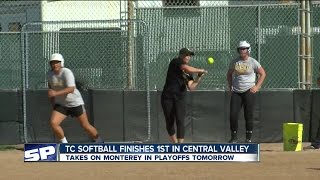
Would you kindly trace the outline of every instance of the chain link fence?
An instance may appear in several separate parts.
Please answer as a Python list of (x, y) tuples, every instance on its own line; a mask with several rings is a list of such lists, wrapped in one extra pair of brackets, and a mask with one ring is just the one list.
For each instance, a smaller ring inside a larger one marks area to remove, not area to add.
[(298, 14), (299, 5), (282, 5), (280, 6), (266, 6), (258, 8), (258, 13), (260, 28), (258, 26), (256, 33), (256, 39), (255, 44), (257, 53), (255, 55), (268, 73), (268, 75), (263, 88), (298, 88), (298, 62), (299, 60), (297, 55), (299, 50), (298, 43), (299, 37), (298, 26), (299, 12)]
[[(153, 77), (150, 77), (151, 87), (157, 89), (161, 89), (164, 84), (167, 65), (171, 58), (177, 55), (179, 48), (184, 47), (189, 47), (195, 51), (196, 55), (190, 63), (194, 66), (209, 69), (209, 73), (204, 79), (199, 88), (202, 89), (224, 89), (226, 86), (226, 74), (230, 60), (237, 56), (236, 48), (239, 41), (244, 40), (249, 41), (252, 47), (252, 51), (251, 56), (257, 59), (267, 71), (268, 75), (263, 88), (298, 88), (298, 40), (299, 36), (298, 27), (298, 4), (282, 5), (277, 4), (275, 5), (234, 6), (220, 7), (202, 7), (166, 8), (143, 8), (137, 9), (137, 18), (141, 19), (147, 23), (152, 33), (149, 38), (150, 43), (151, 71), (155, 72)], [(206, 65), (206, 59), (211, 56), (215, 57), (215, 61), (214, 65)]]
[[(131, 45), (128, 44), (128, 34), (126, 30), (123, 30), (123, 21), (115, 20), (109, 21), (91, 21), (71, 22), (67, 21), (34, 23), (27, 23), (22, 29), (24, 53), (24, 59), (26, 70), (26, 89), (36, 89), (47, 88), (46, 73), (49, 69), (49, 65), (48, 61), (52, 53), (58, 52), (62, 54), (66, 60), (65, 66), (71, 68), (80, 83), (86, 88), (113, 89), (117, 89), (121, 90), (128, 89), (128, 85), (129, 78), (136, 77), (132, 83), (132, 89), (137, 90), (146, 90), (146, 76), (145, 71), (146, 57), (144, 57), (146, 47), (144, 37), (148, 36), (147, 28), (140, 20), (138, 25), (135, 21), (132, 26), (135, 28), (135, 36)], [(136, 47), (130, 55), (127, 53), (130, 45)], [(134, 61), (130, 68), (128, 62), (131, 60)], [(132, 71), (129, 77), (128, 71)]]
[[(192, 65), (207, 69), (211, 72), (205, 77), (199, 88), (204, 90), (219, 89), (224, 89), (226, 84), (225, 76), (229, 61), (237, 56), (236, 46), (240, 40), (248, 40), (252, 46), (252, 56), (258, 60), (265, 68), (268, 74), (263, 88), (298, 88), (298, 58), (299, 46), (298, 41), (300, 32), (299, 23), (299, 12), (300, 4), (295, 1), (245, 1), (241, 2), (233, 1), (135, 1), (135, 19), (140, 19), (145, 22), (151, 33), (148, 37), (151, 74), (150, 79), (151, 89), (161, 90), (163, 86), (168, 63), (175, 56), (181, 47), (188, 47), (196, 51), (197, 55), (193, 58)], [(1, 2), (2, 17), (5, 19), (10, 14), (16, 14), (11, 23), (1, 24), (1, 31), (0, 36), (2, 43), (0, 50), (1, 56), (1, 69), (0, 88), (5, 89), (20, 89), (22, 84), (21, 73), (21, 58), (20, 33), (15, 31), (21, 29), (22, 25), (28, 21), (64, 21), (69, 20), (78, 21), (89, 20), (127, 19), (128, 2), (124, 1), (86, 1), (72, 2), (46, 1), (36, 2), (32, 1), (18, 2)], [(67, 58), (71, 56), (78, 60), (71, 60), (66, 64), (78, 64), (74, 71), (77, 75), (89, 88), (121, 89), (127, 82), (128, 75), (126, 69), (127, 62), (114, 62), (114, 67), (120, 69), (119, 73), (108, 78), (104, 77), (97, 64), (101, 63), (104, 68), (112, 68), (103, 63), (100, 58), (106, 58), (103, 54), (104, 47), (93, 48), (90, 44), (94, 43), (98, 37), (92, 33), (82, 31), (77, 34), (70, 32), (66, 27), (60, 34), (64, 35), (58, 38), (54, 33), (33, 34), (41, 39), (45, 38), (48, 40), (42, 42), (44, 47), (54, 50), (61, 50)], [(131, 73), (133, 78), (134, 88), (139, 89), (144, 89), (144, 73), (138, 73), (143, 66), (138, 57)], [(30, 88), (46, 88), (46, 83), (43, 77), (39, 78), (38, 74), (44, 72), (48, 68), (43, 65), (37, 65), (42, 72), (30, 73)], [(317, 47), (318, 24), (317, 20), (319, 4), (315, 2), (312, 6), (314, 46)], [(127, 53), (120, 43), (109, 43), (109, 50), (119, 59)], [(90, 53), (83, 56), (96, 62), (96, 66), (91, 69), (85, 68), (86, 60), (79, 60), (81, 53), (85, 48), (84, 44), (88, 44)], [(103, 37), (106, 41), (111, 38), (119, 38), (118, 34), (125, 33), (127, 29), (125, 23), (121, 25), (121, 31), (114, 30), (113, 34), (109, 33)], [(317, 76), (318, 70), (317, 51), (315, 51), (313, 77)], [(215, 64), (211, 66), (206, 64), (206, 59), (211, 56), (215, 57)], [(49, 40), (62, 42), (58, 49), (53, 44), (48, 44)], [(67, 51), (63, 44), (73, 48), (73, 53)], [(29, 44), (38, 43), (35, 39)], [(74, 38), (74, 41), (68, 41), (69, 38)], [(114, 77), (121, 77), (121, 79), (114, 79)]]
[(20, 38), (20, 34), (18, 33), (0, 33), (0, 39), (1, 43), (0, 48), (0, 89), (20, 89), (22, 84), (21, 73), (21, 53)]
[[(22, 72), (23, 84), (22, 88), (25, 141), (30, 142), (28, 138), (32, 139), (28, 133), (30, 125), (29, 120), (36, 119), (35, 113), (33, 94), (31, 93), (35, 90), (48, 89), (47, 72), (50, 70), (49, 61), (51, 54), (58, 52), (64, 56), (65, 61), (64, 66), (71, 69), (73, 72), (77, 83), (77, 87), (82, 91), (82, 95), (86, 96), (85, 90), (90, 89), (135, 90), (142, 90), (146, 101), (144, 111), (145, 117), (141, 119), (145, 128), (145, 133), (140, 137), (136, 137), (140, 140), (146, 140), (150, 138), (150, 100), (148, 76), (149, 76), (148, 49), (149, 45), (147, 39), (149, 33), (148, 29), (143, 21), (135, 20), (128, 21), (122, 20), (110, 20), (108, 21), (60, 21), (32, 23), (28, 23), (23, 26), (21, 31), (22, 53)], [(134, 33), (130, 34), (124, 29), (130, 26)], [(129, 55), (128, 49), (134, 47)], [(37, 129), (32, 132), (36, 133)]]

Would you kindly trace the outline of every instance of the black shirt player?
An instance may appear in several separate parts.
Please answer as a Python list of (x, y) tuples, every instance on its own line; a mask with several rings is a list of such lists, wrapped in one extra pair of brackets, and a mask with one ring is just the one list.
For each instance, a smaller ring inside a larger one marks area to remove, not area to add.
[[(179, 52), (179, 56), (171, 60), (168, 68), (166, 80), (163, 90), (161, 98), (161, 103), (165, 118), (166, 122), (166, 128), (168, 133), (170, 137), (170, 141), (174, 143), (183, 143), (184, 139), (184, 120), (186, 112), (185, 96), (187, 90), (195, 90), (202, 77), (207, 71), (203, 69), (194, 68), (188, 64), (191, 58), (195, 53), (186, 48), (182, 48)], [(194, 79), (192, 75), (194, 73), (198, 73), (197, 77)], [(177, 133), (176, 133), (174, 125), (176, 122), (177, 129)]]
[[(320, 121), (319, 123), (317, 133), (315, 139), (310, 143), (312, 144), (305, 149), (313, 149), (320, 150)], [(320, 65), (319, 67), (319, 74), (317, 80), (317, 84), (320, 88)]]

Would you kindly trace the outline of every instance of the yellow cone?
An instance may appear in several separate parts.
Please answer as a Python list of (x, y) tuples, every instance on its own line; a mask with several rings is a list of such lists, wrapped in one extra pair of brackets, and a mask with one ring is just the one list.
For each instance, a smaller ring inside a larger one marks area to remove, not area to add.
[(302, 142), (303, 128), (303, 124), (299, 123), (284, 123), (283, 126), (283, 147), (284, 151), (301, 151), (302, 149)]

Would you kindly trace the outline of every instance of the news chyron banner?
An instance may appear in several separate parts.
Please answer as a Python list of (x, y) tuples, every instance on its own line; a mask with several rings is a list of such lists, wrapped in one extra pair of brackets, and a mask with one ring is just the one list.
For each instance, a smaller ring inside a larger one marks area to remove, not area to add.
[(171, 162), (259, 162), (260, 148), (259, 144), (181, 144), (109, 144), (104, 144), (25, 144), (25, 156), (24, 158), (25, 162), (34, 161), (48, 161), (71, 162), (80, 161), (89, 162)]

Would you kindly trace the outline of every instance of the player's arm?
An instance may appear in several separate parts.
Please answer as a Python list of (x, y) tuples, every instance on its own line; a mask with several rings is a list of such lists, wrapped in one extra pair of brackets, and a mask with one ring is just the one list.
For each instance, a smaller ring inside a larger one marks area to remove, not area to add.
[(265, 71), (263, 67), (259, 67), (256, 71), (256, 72), (258, 75), (258, 79), (256, 85), (251, 88), (250, 90), (252, 93), (256, 93), (261, 87), (263, 83), (266, 76), (266, 75)]
[[(53, 108), (55, 104), (55, 97), (49, 97), (49, 95), (48, 96), (49, 100), (52, 106)], [(48, 85), (48, 89), (49, 87), (48, 94), (49, 94), (49, 91), (52, 90), (49, 82)]]
[(231, 91), (232, 87), (232, 75), (234, 70), (233, 69), (229, 69), (227, 73), (227, 77), (228, 85), (229, 90)]
[(188, 88), (190, 91), (194, 91), (200, 82), (204, 74), (205, 73), (199, 73), (196, 78), (197, 79), (188, 81)]
[(257, 69), (258, 79), (256, 84), (252, 89), (251, 87), (251, 92), (255, 93), (256, 92), (260, 89), (263, 83), (266, 76), (266, 73), (263, 67), (261, 67)]
[(180, 67), (182, 71), (183, 70), (185, 72), (190, 74), (195, 73), (206, 73), (208, 72), (204, 69), (195, 68), (186, 64), (182, 64)]
[(49, 90), (48, 95), (50, 97), (52, 97), (64, 95), (71, 93), (73, 93), (75, 89), (76, 85), (75, 84), (75, 79), (73, 74), (70, 70), (65, 72), (65, 77), (66, 85), (67, 87), (61, 90), (56, 91), (52, 90)]
[(50, 88), (48, 94), (49, 98), (57, 96), (65, 95), (66, 94), (73, 93), (75, 89), (74, 85), (73, 87), (67, 87), (61, 90), (56, 91), (51, 89)]

